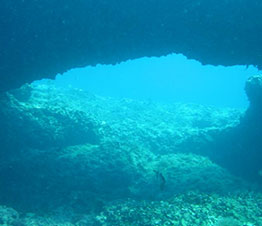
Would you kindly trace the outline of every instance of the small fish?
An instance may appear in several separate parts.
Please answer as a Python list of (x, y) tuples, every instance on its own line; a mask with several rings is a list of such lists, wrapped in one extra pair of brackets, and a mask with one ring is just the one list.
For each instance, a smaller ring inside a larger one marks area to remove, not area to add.
[(258, 175), (262, 177), (262, 169), (258, 171)]
[(165, 187), (166, 181), (166, 180), (162, 173), (156, 170), (153, 171), (156, 173), (156, 177), (160, 182), (160, 190), (163, 191)]

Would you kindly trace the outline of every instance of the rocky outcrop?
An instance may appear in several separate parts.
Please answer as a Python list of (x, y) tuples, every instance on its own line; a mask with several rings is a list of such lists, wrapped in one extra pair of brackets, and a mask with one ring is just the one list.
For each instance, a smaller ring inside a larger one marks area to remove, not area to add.
[(262, 116), (262, 75), (251, 76), (247, 81), (245, 88), (247, 96), (250, 102), (249, 106), (245, 113), (241, 119), (239, 125), (225, 131), (218, 136), (216, 138), (213, 143), (213, 153), (209, 157), (219, 164), (225, 167), (235, 174), (244, 177), (249, 180), (253, 180), (262, 184), (262, 169), (261, 165), (262, 159)]
[(251, 174), (250, 170), (252, 170), (254, 175), (260, 180), (260, 183), (262, 183), (262, 168), (261, 164), (262, 160), (262, 117), (262, 75), (258, 75), (250, 77), (246, 83), (245, 89), (249, 100), (250, 104), (246, 112), (244, 117), (241, 121), (241, 123), (239, 126), (239, 134), (240, 132), (239, 142), (243, 148), (247, 151), (242, 150), (242, 152), (247, 152), (246, 160), (245, 164), (248, 166), (249, 170), (246, 171)]
[(0, 206), (0, 222), (2, 225), (15, 226), (49, 225), (64, 226), (81, 226), (85, 225), (92, 226), (103, 226), (105, 225), (112, 226), (116, 225), (121, 226), (131, 225), (142, 226), (146, 225), (150, 226), (161, 225), (197, 225), (208, 226), (212, 225), (219, 226), (231, 225), (229, 226), (256, 225), (261, 225), (261, 209), (262, 197), (261, 193), (243, 192), (224, 196), (214, 193), (208, 194), (197, 191), (191, 191), (176, 195), (170, 199), (158, 201), (138, 200), (127, 199), (115, 201), (104, 206), (103, 211), (96, 213), (78, 213), (71, 209), (66, 208), (61, 208), (47, 214), (17, 212), (16, 210), (4, 206)]
[(100, 211), (107, 202), (118, 199), (133, 198), (152, 200), (157, 200), (169, 198), (175, 194), (197, 190), (208, 193), (215, 192), (221, 194), (246, 188), (246, 184), (232, 175), (227, 171), (201, 155), (207, 156), (212, 151), (210, 143), (225, 130), (229, 130), (237, 125), (242, 112), (228, 109), (218, 109), (191, 104), (180, 104), (168, 105), (124, 99), (116, 99), (96, 96), (80, 90), (57, 88), (51, 85), (31, 85), (7, 93), (1, 97), (0, 106), (1, 129), (0, 144), (0, 203), (25, 211), (47, 210), (66, 205), (77, 211), (84, 212)]
[(246, 91), (250, 101), (250, 106), (246, 112), (232, 109), (219, 109), (193, 104), (160, 104), (149, 102), (143, 102), (127, 99), (116, 99), (105, 97), (101, 97), (76, 89), (66, 89), (58, 88), (52, 85), (26, 85), (20, 89), (11, 91), (2, 95), (0, 102), (0, 134), (0, 202), (20, 210), (33, 211), (42, 210), (47, 211), (62, 206), (68, 206), (78, 212), (100, 212), (108, 202), (118, 199), (132, 198), (150, 200), (165, 200), (175, 195), (197, 190), (206, 194), (214, 193), (222, 195), (251, 187), (240, 178), (255, 182), (261, 182), (262, 143), (261, 138), (261, 76), (254, 76), (247, 81)]
[(250, 103), (249, 107), (246, 113), (246, 117), (251, 119), (252, 117), (255, 122), (256, 120), (257, 127), (261, 127), (258, 125), (261, 125), (262, 121), (261, 115), (262, 111), (262, 75), (258, 75), (250, 77), (246, 83), (245, 90)]
[(261, 15), (262, 3), (258, 1), (240, 0), (236, 2), (225, 0), (214, 3), (208, 0), (188, 1), (131, 0), (123, 2), (118, 0), (105, 1), (101, 0), (80, 0), (76, 2), (68, 0), (62, 2), (58, 0), (48, 1), (19, 0), (15, 1), (5, 1), (1, 3), (0, 14), (0, 27), (1, 31), (0, 44), (0, 92), (20, 87), (22, 84), (42, 78), (53, 78), (58, 73), (62, 73), (71, 68), (99, 64), (113, 64), (130, 59), (147, 56), (160, 56), (172, 53), (182, 53), (187, 57), (197, 59), (204, 64), (223, 65), (249, 65), (262, 66), (261, 46), (262, 32)]
[[(23, 149), (22, 147), (42, 149), (45, 149), (49, 147), (58, 148), (62, 148), (67, 146), (86, 143), (95, 144), (99, 143), (99, 139), (95, 127), (96, 122), (91, 120), (83, 111), (74, 111), (71, 107), (64, 108), (63, 102), (61, 102), (54, 92), (52, 95), (45, 94), (47, 95), (44, 102), (30, 86), (26, 86), (21, 89), (21, 92), (15, 91), (11, 93), (2, 94), (0, 114), (1, 119), (0, 141), (1, 145), (11, 153), (11, 150)], [(36, 102), (33, 105), (29, 103), (30, 97), (34, 98), (36, 100), (39, 98), (40, 105)]]
[[(261, 196), (247, 180), (260, 183), (261, 179), (262, 146), (261, 137), (261, 76), (254, 76), (247, 81), (246, 90), (251, 105), (246, 112), (232, 109), (219, 109), (193, 104), (173, 104), (168, 105), (124, 99), (115, 99), (107, 97), (101, 97), (76, 89), (63, 89), (50, 85), (28, 85), (16, 90), (0, 95), (0, 204), (11, 207), (0, 206), (0, 224), (13, 225), (38, 225), (43, 224), (57, 225), (125, 225), (131, 222), (136, 225), (138, 219), (141, 224), (155, 225), (159, 223), (192, 225), (200, 223), (199, 219), (207, 225), (228, 222), (248, 225), (261, 223)], [(28, 210), (48, 215), (43, 217), (33, 214), (25, 214)], [(207, 213), (212, 213), (213, 218), (208, 217)]]

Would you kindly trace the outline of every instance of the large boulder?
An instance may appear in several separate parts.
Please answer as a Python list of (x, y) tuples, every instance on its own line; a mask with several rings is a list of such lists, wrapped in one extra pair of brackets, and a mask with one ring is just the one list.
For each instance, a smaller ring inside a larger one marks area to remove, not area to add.
[(226, 130), (218, 136), (216, 138), (213, 143), (213, 153), (210, 153), (209, 157), (219, 164), (225, 167), (235, 174), (244, 177), (249, 180), (253, 180), (262, 184), (262, 168), (261, 164), (262, 160), (262, 116), (262, 75), (256, 75), (249, 78), (246, 83), (245, 90), (250, 103), (245, 113), (241, 118), (240, 123), (236, 126), (228, 130)]

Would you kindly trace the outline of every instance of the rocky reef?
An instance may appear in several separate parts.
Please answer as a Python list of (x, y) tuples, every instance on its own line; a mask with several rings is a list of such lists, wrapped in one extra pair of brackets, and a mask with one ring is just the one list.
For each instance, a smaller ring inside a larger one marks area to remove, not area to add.
[(261, 194), (246, 192), (239, 194), (223, 196), (215, 194), (210, 194), (195, 192), (188, 192), (176, 196), (171, 199), (163, 201), (133, 200), (120, 200), (107, 204), (100, 213), (94, 214), (76, 214), (72, 211), (64, 209), (60, 209), (49, 215), (41, 216), (32, 213), (20, 214), (12, 208), (8, 208), (4, 206), (0, 206), (0, 224), (6, 226), (32, 226), (36, 225), (53, 226), (83, 226), (87, 225), (94, 226), (110, 226), (116, 225), (123, 226), (130, 225), (142, 226), (146, 225), (151, 226), (159, 226), (178, 225), (185, 226), (190, 225), (213, 226), (262, 226), (261, 207), (262, 198)]
[(0, 145), (0, 217), (0, 221), (5, 225), (157, 225), (198, 225), (211, 226), (226, 225), (227, 221), (235, 225), (248, 225), (258, 226), (262, 225), (261, 186), (261, 133), (259, 107), (261, 95), (261, 76), (254, 76), (247, 81), (246, 91), (250, 101), (250, 106), (247, 111), (232, 109), (223, 109), (193, 104), (166, 104), (98, 96), (81, 90), (69, 88), (59, 88), (51, 83), (26, 85), (19, 89), (3, 93), (0, 98)]
[(215, 226), (241, 226), (246, 225), (251, 226), (255, 225), (260, 226), (262, 221), (261, 212), (257, 206), (257, 205), (261, 206), (260, 202), (262, 197), (251, 193), (244, 193), (236, 195), (224, 196), (194, 192), (189, 192), (172, 198), (167, 201), (155, 201), (151, 202), (145, 201), (134, 201), (130, 200), (125, 202), (115, 203), (114, 205), (106, 206), (104, 211), (100, 215), (96, 216), (96, 220), (103, 225), (135, 225), (139, 226), (148, 225), (160, 225), (158, 226), (179, 225), (183, 226), (192, 225)]
[[(158, 199), (162, 197), (169, 197), (175, 192), (193, 189), (197, 183), (200, 189), (211, 191), (218, 190), (223, 193), (236, 187), (233, 177), (207, 159), (190, 153), (206, 155), (209, 153), (208, 144), (219, 134), (226, 129), (237, 125), (239, 116), (243, 113), (236, 110), (215, 109), (211, 107), (181, 104), (168, 105), (124, 99), (120, 100), (96, 96), (80, 90), (64, 89), (58, 88), (52, 85), (27, 85), (18, 90), (7, 93), (2, 97), (0, 114), (2, 119), (1, 124), (1, 171), (2, 185), (1, 189), (2, 199), (14, 197), (14, 203), (18, 199), (30, 209), (29, 199), (23, 194), (30, 194), (31, 204), (35, 209), (37, 203), (45, 206), (46, 201), (52, 199), (53, 203), (74, 202), (76, 206), (83, 206), (88, 207), (94, 197), (101, 200), (105, 198), (142, 197), (149, 199)], [(157, 172), (162, 174), (167, 183), (162, 185), (161, 179), (157, 178)], [(187, 176), (182, 179), (183, 171), (187, 171)], [(202, 178), (210, 178), (211, 182), (207, 182)], [(82, 201), (88, 199), (88, 204)]]
[(116, 0), (108, 2), (101, 0), (80, 0), (76, 1), (66, 0), (62, 2), (58, 0), (49, 1), (41, 0), (17, 0), (15, 1), (5, 1), (1, 3), (0, 14), (0, 26), (1, 30), (0, 45), (0, 91), (8, 90), (19, 87), (23, 84), (42, 78), (53, 78), (58, 73), (62, 73), (72, 68), (100, 64), (113, 64), (130, 59), (147, 56), (160, 56), (172, 53), (181, 53), (190, 58), (196, 59), (204, 64), (223, 65), (253, 65), (261, 67), (261, 45), (262, 31), (261, 16), (262, 2), (255, 0), (241, 0), (235, 1), (221, 0), (215, 4), (208, 0), (193, 1), (173, 0), (131, 0), (123, 2)]
[(213, 145), (213, 150), (215, 150), (215, 153), (219, 153), (219, 155), (215, 154), (209, 157), (214, 161), (228, 169), (236, 175), (241, 175), (241, 176), (258, 182), (262, 185), (262, 169), (261, 165), (262, 159), (262, 141), (261, 137), (262, 131), (262, 120), (261, 116), (262, 112), (262, 75), (256, 75), (251, 77), (247, 80), (245, 88), (247, 96), (250, 102), (249, 106), (245, 113), (241, 118), (239, 124), (234, 128), (224, 132), (220, 137), (219, 135)]

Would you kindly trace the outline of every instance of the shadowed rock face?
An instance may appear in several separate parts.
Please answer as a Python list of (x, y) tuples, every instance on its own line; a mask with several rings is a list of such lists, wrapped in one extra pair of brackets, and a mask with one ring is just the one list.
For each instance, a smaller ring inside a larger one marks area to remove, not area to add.
[(256, 75), (249, 78), (246, 83), (245, 88), (246, 93), (250, 103), (248, 108), (243, 116), (240, 121), (239, 125), (225, 132), (215, 140), (214, 146), (214, 150), (212, 156), (211, 155), (212, 160), (228, 169), (236, 175), (239, 175), (246, 178), (250, 180), (256, 181), (262, 184), (261, 169), (262, 171), (261, 161), (262, 163), (262, 138), (262, 117), (261, 119), (262, 111), (262, 75)]
[(75, 1), (61, 0), (46, 1), (42, 0), (18, 0), (16, 1), (5, 1), (1, 3), (0, 14), (0, 73), (1, 77), (0, 90), (4, 91), (18, 87), (27, 82), (42, 78), (54, 78), (55, 74), (64, 72), (71, 68), (99, 64), (114, 64), (126, 60), (146, 56), (159, 56), (171, 53), (182, 53), (188, 57), (200, 60), (203, 64), (224, 65), (236, 65), (236, 64), (261, 66), (262, 52), (260, 43), (262, 36), (261, 12), (262, 2), (258, 1), (240, 0), (235, 1), (223, 0), (219, 1), (201, 0), (196, 1), (184, 0), (148, 0), (144, 1), (138, 0), (131, 0), (127, 1), (117, 0), (106, 1), (102, 0), (79, 0)]
[(256, 113), (261, 113), (262, 109), (262, 76), (260, 75), (256, 75), (251, 77), (250, 77), (246, 83), (245, 89), (246, 91), (246, 93), (250, 102), (250, 108), (255, 111), (259, 111)]

